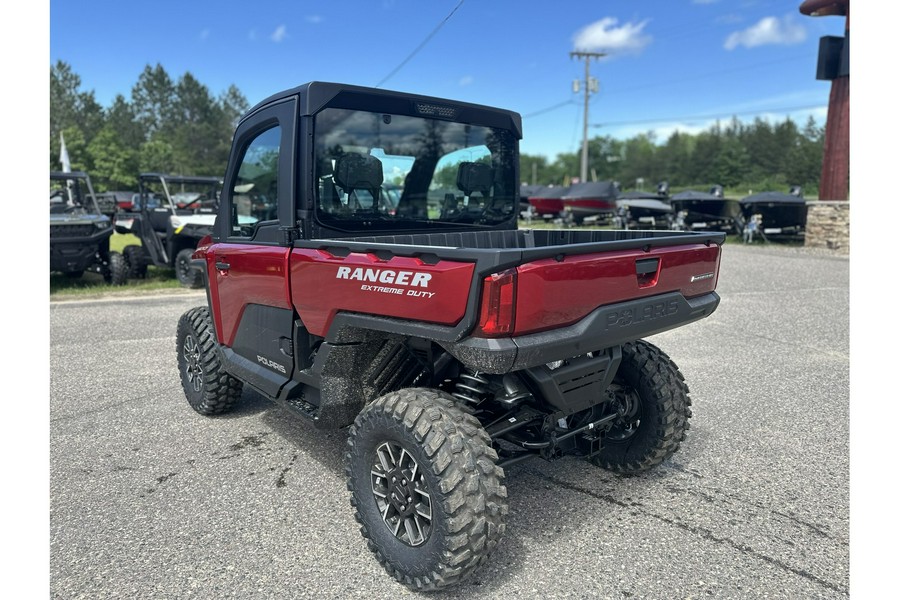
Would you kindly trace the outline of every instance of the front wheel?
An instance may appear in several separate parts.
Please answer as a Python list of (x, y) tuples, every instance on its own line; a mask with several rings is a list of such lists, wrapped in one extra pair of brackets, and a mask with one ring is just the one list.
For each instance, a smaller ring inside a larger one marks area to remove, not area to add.
[(453, 585), (467, 578), (483, 563), (499, 542), (505, 530), (505, 516), (508, 510), (503, 470), (495, 464), (498, 458), (488, 435), (475, 418), (461, 409), (449, 395), (436, 390), (418, 388), (395, 391), (379, 398), (363, 409), (350, 429), (347, 458), (348, 487), (362, 534), (377, 559), (393, 577), (413, 590), (429, 591)]
[(242, 391), (242, 382), (227, 374), (216, 350), (216, 340), (207, 307), (196, 307), (183, 314), (178, 323), (176, 335), (176, 341), (178, 356), (178, 367), (184, 392), (190, 406), (197, 412), (204, 415), (220, 414), (229, 411), (239, 399)]
[(128, 277), (128, 268), (121, 253), (112, 251), (108, 255), (107, 262), (103, 269), (103, 276), (106, 283), (117, 286), (126, 285)]
[(604, 437), (603, 450), (591, 459), (598, 466), (621, 473), (634, 473), (648, 470), (677, 451), (689, 427), (688, 420), (691, 416), (689, 390), (679, 369), (665, 353), (651, 343), (640, 340), (623, 345), (622, 360), (612, 385), (613, 401), (619, 416)]
[(190, 288), (199, 288), (203, 286), (202, 274), (199, 270), (191, 266), (191, 260), (194, 250), (190, 248), (185, 248), (177, 253), (175, 263), (175, 268), (177, 277), (182, 286)]

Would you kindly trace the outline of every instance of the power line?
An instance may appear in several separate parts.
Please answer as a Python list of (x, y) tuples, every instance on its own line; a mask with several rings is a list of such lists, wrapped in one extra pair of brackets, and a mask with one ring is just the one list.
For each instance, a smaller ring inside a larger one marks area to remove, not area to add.
[(804, 54), (755, 64), (715, 71), (708, 72), (690, 77), (683, 77), (623, 88), (617, 88), (613, 90), (606, 90), (604, 95), (606, 96), (652, 88), (658, 89), (662, 86), (705, 79), (710, 77), (755, 69), (798, 60), (803, 59), (809, 59), (809, 54)]
[(815, 105), (769, 108), (751, 111), (734, 112), (714, 114), (698, 115), (690, 115), (630, 121), (609, 122), (598, 124), (592, 124), (592, 127), (602, 127), (656, 123), (663, 122), (684, 120), (688, 121), (702, 119), (725, 118), (741, 115), (747, 115), (760, 114), (770, 112), (788, 112), (821, 108), (821, 104)]
[(406, 64), (424, 47), (463, 4), (465, 0), (460, 0), (459, 2), (452, 10), (418, 46), (412, 52), (409, 56), (405, 59), (393, 70), (377, 84), (373, 87), (379, 87), (394, 75)]
[[(808, 59), (808, 55), (797, 55), (791, 57), (728, 69), (708, 72), (689, 77), (661, 81), (624, 88), (609, 89), (603, 90), (601, 94), (595, 94), (591, 102), (594, 103), (602, 97), (645, 89), (658, 88), (667, 85), (704, 79), (718, 75), (749, 70), (802, 59)], [(523, 119), (541, 115), (575, 103), (572, 99), (523, 115)]]
[(560, 108), (564, 106), (572, 105), (576, 103), (570, 99), (555, 105), (533, 112), (522, 116), (523, 119), (539, 115)]

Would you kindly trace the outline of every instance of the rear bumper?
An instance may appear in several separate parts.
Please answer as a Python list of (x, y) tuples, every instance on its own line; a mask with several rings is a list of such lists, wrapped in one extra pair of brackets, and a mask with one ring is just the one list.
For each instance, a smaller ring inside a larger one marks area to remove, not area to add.
[(600, 307), (575, 324), (549, 331), (507, 338), (490, 339), (470, 337), (454, 343), (440, 342), (444, 348), (468, 367), (484, 372), (500, 374), (519, 370), (600, 350), (659, 333), (705, 318), (714, 312), (720, 301), (719, 294), (712, 292), (686, 300), (678, 291)]

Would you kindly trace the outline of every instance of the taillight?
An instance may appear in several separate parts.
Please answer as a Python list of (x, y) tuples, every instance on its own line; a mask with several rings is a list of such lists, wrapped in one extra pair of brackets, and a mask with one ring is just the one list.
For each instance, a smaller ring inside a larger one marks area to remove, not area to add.
[(517, 273), (516, 269), (510, 269), (500, 273), (492, 274), (484, 279), (483, 285), (479, 325), (475, 335), (481, 337), (498, 337), (512, 334), (515, 326), (515, 312)]

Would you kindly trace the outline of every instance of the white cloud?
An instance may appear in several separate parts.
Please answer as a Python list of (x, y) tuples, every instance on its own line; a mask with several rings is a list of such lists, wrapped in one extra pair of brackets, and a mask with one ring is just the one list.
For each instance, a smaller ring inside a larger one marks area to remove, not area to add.
[(573, 37), (573, 45), (575, 50), (584, 51), (599, 51), (620, 54), (638, 53), (652, 42), (652, 37), (642, 32), (648, 21), (637, 23), (629, 22), (617, 27), (618, 21), (615, 17), (606, 17), (579, 30)]
[(288, 37), (286, 27), (285, 25), (279, 25), (271, 35), (270, 38), (273, 42), (279, 43)]
[(741, 31), (736, 31), (729, 35), (724, 44), (725, 49), (732, 50), (739, 46), (750, 48), (765, 45), (788, 45), (802, 43), (806, 38), (806, 30), (800, 23), (796, 22), (792, 15), (787, 15), (781, 19), (774, 17), (766, 17), (750, 27)]
[(469, 75), (462, 77), (459, 82), (459, 85), (462, 87), (470, 85), (474, 82), (474, 78), (472, 76)]
[(324, 21), (324, 17), (317, 15), (310, 15), (305, 17), (305, 20), (309, 23), (314, 25), (318, 25)]

